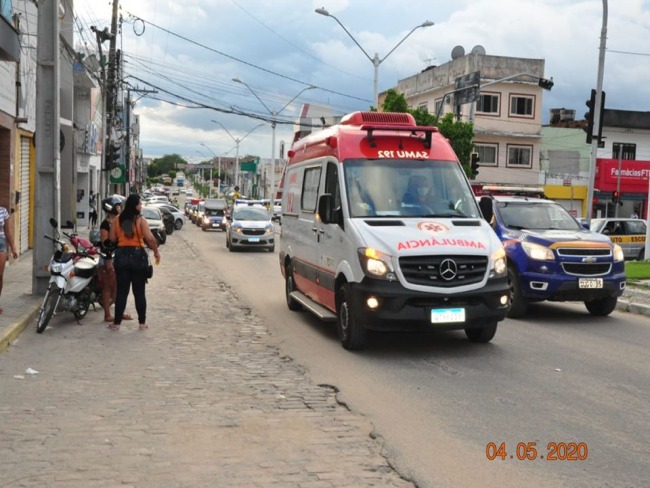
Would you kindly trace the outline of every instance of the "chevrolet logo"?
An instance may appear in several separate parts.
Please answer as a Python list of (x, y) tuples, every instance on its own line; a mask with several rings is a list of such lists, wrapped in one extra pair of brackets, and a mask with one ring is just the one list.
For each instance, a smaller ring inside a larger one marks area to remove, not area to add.
[(582, 262), (585, 263), (595, 263), (597, 262), (597, 258), (595, 257), (584, 257), (583, 259), (582, 257)]

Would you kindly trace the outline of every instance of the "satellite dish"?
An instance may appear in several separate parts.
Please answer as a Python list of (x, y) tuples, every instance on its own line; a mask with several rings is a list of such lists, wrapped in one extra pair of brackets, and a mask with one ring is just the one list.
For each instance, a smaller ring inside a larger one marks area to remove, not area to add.
[(485, 55), (486, 55), (486, 51), (484, 47), (480, 45), (476, 45), (471, 51), (472, 54)]
[(463, 47), (459, 45), (456, 45), (452, 50), (451, 55), (452, 59), (456, 59), (461, 57), (465, 55), (465, 51)]

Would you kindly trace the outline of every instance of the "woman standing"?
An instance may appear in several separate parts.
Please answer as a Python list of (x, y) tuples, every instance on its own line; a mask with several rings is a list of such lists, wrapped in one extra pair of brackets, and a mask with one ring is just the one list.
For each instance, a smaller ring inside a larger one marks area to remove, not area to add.
[(122, 211), (111, 226), (109, 239), (117, 244), (113, 259), (117, 284), (117, 292), (114, 321), (108, 327), (113, 330), (119, 330), (124, 313), (128, 296), (132, 287), (133, 291), (140, 330), (148, 328), (146, 321), (146, 300), (145, 289), (147, 278), (148, 256), (145, 246), (145, 242), (153, 251), (157, 263), (160, 259), (160, 254), (155, 239), (150, 230), (147, 221), (140, 215), (142, 206), (141, 197), (135, 193), (127, 198)]
[[(17, 259), (18, 255), (14, 246), (11, 221), (11, 216), (5, 207), (0, 207), (0, 295), (1, 295), (3, 284), (3, 276), (6, 263), (8, 259), (8, 250), (11, 250), (13, 259)], [(2, 313), (4, 309), (0, 308), (0, 313)]]

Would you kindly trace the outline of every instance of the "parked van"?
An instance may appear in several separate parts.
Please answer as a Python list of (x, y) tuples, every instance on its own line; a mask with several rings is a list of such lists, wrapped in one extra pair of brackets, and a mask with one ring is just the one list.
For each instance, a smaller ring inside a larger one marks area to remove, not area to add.
[(498, 322), (505, 318), (509, 305), (505, 251), (494, 231), (482, 218), (467, 178), (450, 145), (435, 127), (418, 127), (410, 113), (356, 112), (344, 117), (341, 123), (304, 137), (295, 143), (289, 153), (283, 181), (282, 228), (280, 235), (280, 268), (285, 280), (286, 303), (291, 310), (307, 309), (323, 320), (337, 321), (338, 337), (345, 349), (363, 348), (368, 330), (463, 329), (472, 342), (488, 342), (495, 336)]

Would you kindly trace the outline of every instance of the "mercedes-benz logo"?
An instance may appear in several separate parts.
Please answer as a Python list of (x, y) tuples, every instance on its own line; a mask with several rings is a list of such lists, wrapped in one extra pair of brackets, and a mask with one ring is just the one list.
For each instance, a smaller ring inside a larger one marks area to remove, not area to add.
[(439, 274), (443, 280), (447, 281), (451, 281), (456, 277), (457, 273), (457, 265), (454, 260), (450, 259), (446, 259), (441, 262), (439, 269)]

